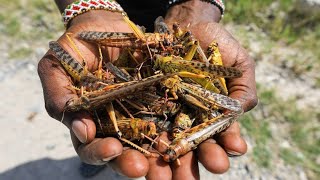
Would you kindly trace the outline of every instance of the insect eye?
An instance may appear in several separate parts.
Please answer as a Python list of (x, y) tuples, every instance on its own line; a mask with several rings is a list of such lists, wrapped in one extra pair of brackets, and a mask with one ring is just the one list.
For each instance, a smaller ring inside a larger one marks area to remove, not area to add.
[(170, 41), (168, 39), (164, 39), (164, 44), (165, 46), (169, 46), (170, 45)]
[(192, 34), (190, 33), (192, 32), (188, 31), (184, 34), (184, 38), (188, 37)]

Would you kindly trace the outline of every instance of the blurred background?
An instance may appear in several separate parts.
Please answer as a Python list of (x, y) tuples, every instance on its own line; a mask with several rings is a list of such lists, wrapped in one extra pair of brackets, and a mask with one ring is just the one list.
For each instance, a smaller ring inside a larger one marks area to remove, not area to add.
[[(214, 175), (207, 173), (205, 169), (201, 169), (201, 179), (320, 179), (320, 101), (320, 0), (258, 0), (254, 1), (236, 0), (226, 0), (226, 13), (221, 23), (234, 35), (249, 52), (256, 62), (256, 77), (259, 100), (258, 106), (240, 119), (242, 133), (248, 143), (248, 153), (241, 157), (231, 158), (231, 169), (223, 175)], [(16, 0), (12, 1), (0, 0), (0, 128), (0, 179), (81, 179), (78, 170), (80, 162), (73, 149), (67, 128), (60, 123), (50, 118), (45, 111), (41, 86), (37, 73), (37, 63), (47, 50), (49, 41), (57, 39), (64, 31), (59, 12), (52, 0)], [(125, 179), (117, 174), (110, 176), (111, 169), (107, 169), (92, 179)]]

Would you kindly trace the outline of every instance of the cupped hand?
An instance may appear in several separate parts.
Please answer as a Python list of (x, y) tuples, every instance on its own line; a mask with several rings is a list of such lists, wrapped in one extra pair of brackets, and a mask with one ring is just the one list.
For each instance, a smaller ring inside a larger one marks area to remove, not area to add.
[[(119, 140), (110, 137), (106, 138), (95, 138), (96, 134), (96, 126), (91, 116), (85, 112), (77, 113), (64, 113), (63, 123), (69, 128), (73, 144), (76, 151), (81, 159), (88, 164), (101, 165), (110, 162), (119, 173), (132, 178), (144, 176), (147, 174), (149, 167), (148, 162), (144, 155), (137, 151), (130, 149), (124, 150), (122, 145)], [(78, 61), (82, 64), (83, 60), (66, 36), (67, 32), (83, 56), (90, 71), (92, 72), (98, 68), (99, 56), (97, 45), (82, 41), (77, 38), (78, 33), (85, 31), (118, 32), (131, 32), (130, 28), (123, 20), (121, 13), (114, 13), (101, 10), (95, 10), (80, 15), (73, 19), (69, 27), (63, 35), (58, 40), (59, 44)], [(50, 50), (40, 61), (38, 65), (38, 73), (42, 83), (46, 108), (49, 115), (58, 120), (62, 119), (63, 110), (65, 105), (68, 100), (78, 96), (66, 87), (72, 84), (71, 79)], [(115, 48), (108, 48), (104, 55), (105, 61), (115, 60), (119, 53), (119, 49)]]
[[(232, 35), (225, 30), (222, 25), (214, 22), (210, 22), (208, 23), (197, 23), (190, 28), (196, 37), (198, 37), (201, 43), (202, 47), (207, 47), (213, 41), (217, 41), (222, 58), (224, 66), (231, 67), (235, 67), (241, 70), (243, 74), (241, 78), (227, 79), (227, 86), (229, 93), (229, 97), (239, 100), (245, 113), (257, 105), (257, 99), (255, 81), (255, 65), (253, 60), (242, 46), (232, 36)], [(197, 152), (199, 156), (199, 160), (204, 166), (208, 170), (215, 173), (221, 173), (226, 171), (229, 167), (229, 161), (227, 156), (238, 156), (246, 153), (247, 148), (246, 143), (241, 137), (239, 123), (236, 122), (223, 132), (215, 136), (214, 140), (209, 140), (201, 144)]]
[[(212, 41), (216, 41), (222, 55), (222, 59), (225, 66), (239, 68), (243, 73), (242, 78), (227, 79), (227, 85), (229, 92), (229, 96), (240, 101), (245, 112), (250, 110), (257, 105), (257, 99), (255, 81), (255, 65), (253, 60), (242, 46), (233, 38), (231, 34), (223, 28), (223, 26), (217, 23), (220, 19), (220, 12), (218, 8), (211, 4), (195, 0), (191, 0), (170, 8), (166, 16), (165, 20), (170, 27), (173, 23), (178, 22), (182, 28), (187, 27), (200, 42), (201, 46), (205, 50)], [(200, 144), (196, 151), (190, 152), (180, 158), (181, 163), (180, 167), (173, 163), (169, 165), (163, 162), (162, 158), (149, 158), (149, 172), (146, 179), (158, 179), (158, 177), (169, 177), (163, 175), (165, 171), (167, 175), (171, 175), (172, 179), (199, 179), (199, 173), (198, 162), (199, 160), (208, 171), (219, 174), (226, 172), (229, 168), (229, 161), (228, 156), (239, 156), (245, 154), (247, 150), (247, 146), (245, 140), (241, 137), (239, 123), (235, 122), (227, 129), (214, 137)], [(164, 152), (166, 147), (162, 145), (158, 147), (160, 152)], [(165, 133), (163, 137), (168, 137)]]

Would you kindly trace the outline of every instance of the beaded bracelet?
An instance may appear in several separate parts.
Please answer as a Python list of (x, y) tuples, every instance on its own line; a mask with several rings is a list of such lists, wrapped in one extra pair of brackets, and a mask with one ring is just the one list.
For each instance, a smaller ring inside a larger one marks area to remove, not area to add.
[[(221, 15), (223, 15), (225, 10), (225, 6), (223, 0), (201, 0), (201, 1), (210, 3), (218, 7), (221, 13)], [(174, 6), (172, 5), (178, 4), (189, 0), (169, 0), (168, 3), (169, 7)]]
[(66, 27), (71, 19), (90, 10), (105, 10), (113, 12), (118, 12), (125, 13), (121, 6), (115, 1), (113, 0), (78, 0), (80, 1), (76, 1), (66, 7), (66, 8), (62, 14), (62, 19), (65, 26)]

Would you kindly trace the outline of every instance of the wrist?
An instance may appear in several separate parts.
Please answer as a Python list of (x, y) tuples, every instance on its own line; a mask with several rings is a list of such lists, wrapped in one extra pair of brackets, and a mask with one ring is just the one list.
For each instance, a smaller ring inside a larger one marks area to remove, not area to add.
[(198, 0), (190, 0), (188, 1), (182, 2), (178, 4), (174, 5), (168, 9), (166, 16), (166, 21), (170, 23), (171, 22), (177, 22), (184, 26), (189, 25), (187, 24), (193, 25), (199, 23), (219, 22), (221, 18), (221, 13), (220, 9), (216, 6), (207, 2), (202, 1)]
[(78, 0), (68, 5), (65, 9), (62, 14), (62, 17), (65, 27), (68, 27), (70, 23), (70, 21), (76, 17), (89, 11), (96, 10), (104, 10), (114, 12), (119, 12), (124, 13), (124, 12), (121, 6), (114, 0), (88, 0)]
[(110, 22), (123, 21), (123, 16), (122, 14), (118, 12), (114, 12), (103, 10), (92, 10), (85, 13), (79, 15), (70, 20), (69, 25), (67, 28), (69, 29), (74, 27), (85, 26), (104, 26), (110, 23)]

